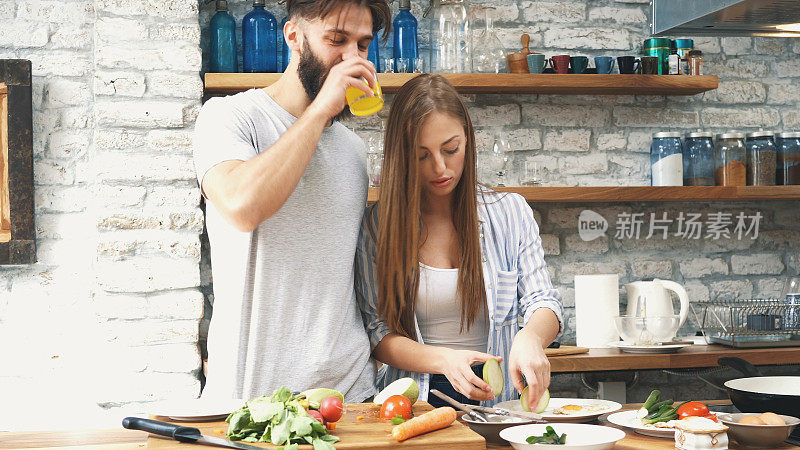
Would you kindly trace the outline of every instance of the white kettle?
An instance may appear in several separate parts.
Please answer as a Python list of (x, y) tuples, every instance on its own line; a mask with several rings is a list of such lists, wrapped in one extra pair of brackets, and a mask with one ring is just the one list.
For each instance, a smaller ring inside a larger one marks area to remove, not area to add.
[(675, 315), (672, 299), (668, 291), (676, 292), (680, 301), (679, 324), (678, 328), (683, 325), (687, 318), (689, 307), (688, 295), (684, 287), (674, 281), (655, 279), (651, 281), (637, 281), (625, 285), (628, 300), (627, 309), (628, 316), (644, 317), (665, 316)]

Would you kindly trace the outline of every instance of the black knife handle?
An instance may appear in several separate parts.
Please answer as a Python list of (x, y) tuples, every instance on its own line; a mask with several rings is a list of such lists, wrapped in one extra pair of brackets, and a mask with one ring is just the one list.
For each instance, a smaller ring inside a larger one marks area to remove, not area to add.
[(195, 442), (201, 437), (201, 433), (199, 429), (191, 427), (180, 426), (165, 422), (135, 417), (125, 417), (122, 422), (123, 427), (127, 429), (139, 430), (163, 436), (172, 438), (181, 442)]

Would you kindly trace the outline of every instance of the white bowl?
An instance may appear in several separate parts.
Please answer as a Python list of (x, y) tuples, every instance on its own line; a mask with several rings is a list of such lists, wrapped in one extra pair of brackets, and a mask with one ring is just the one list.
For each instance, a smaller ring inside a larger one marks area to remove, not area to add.
[[(507, 441), (516, 449), (521, 450), (525, 449), (534, 450), (544, 448), (580, 450), (609, 450), (613, 448), (616, 442), (626, 437), (626, 433), (622, 430), (615, 428), (595, 425), (564, 423), (552, 423), (550, 424), (534, 424), (511, 427), (500, 431), (500, 436)], [(566, 445), (528, 444), (525, 440), (530, 436), (540, 436), (544, 434), (547, 426), (551, 426), (559, 435), (567, 433)]]

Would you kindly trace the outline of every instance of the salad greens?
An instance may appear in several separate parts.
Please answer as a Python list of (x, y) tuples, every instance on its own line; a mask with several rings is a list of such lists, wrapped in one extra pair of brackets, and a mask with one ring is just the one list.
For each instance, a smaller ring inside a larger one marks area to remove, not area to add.
[(227, 435), (230, 440), (235, 441), (240, 440), (244, 442), (267, 442), (280, 446), (278, 450), (299, 450), (298, 444), (312, 444), (315, 450), (332, 450), (336, 448), (332, 445), (340, 439), (328, 433), (324, 425), (316, 419), (309, 415), (301, 402), (304, 395), (293, 395), (285, 386), (275, 390), (271, 397), (265, 396), (255, 398), (247, 402), (243, 407), (229, 415), (226, 420), (229, 424)]
[(673, 420), (678, 418), (677, 409), (687, 402), (683, 402), (673, 407), (674, 399), (660, 401), (660, 390), (653, 390), (640, 410), (639, 416), (645, 424), (651, 424)]
[(529, 444), (545, 444), (566, 445), (566, 440), (567, 435), (565, 432), (563, 435), (559, 436), (551, 426), (546, 426), (546, 432), (541, 436), (530, 436), (525, 440)]

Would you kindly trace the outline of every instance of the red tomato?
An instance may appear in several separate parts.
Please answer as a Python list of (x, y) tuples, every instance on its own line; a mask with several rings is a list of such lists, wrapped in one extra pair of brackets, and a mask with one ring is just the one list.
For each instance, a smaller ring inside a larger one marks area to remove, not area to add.
[(678, 408), (677, 413), (680, 419), (691, 416), (705, 417), (709, 415), (709, 411), (708, 407), (704, 404), (700, 402), (694, 401), (686, 403)]
[(320, 406), (319, 410), (323, 417), (325, 418), (326, 422), (336, 422), (342, 417), (343, 413), (343, 404), (341, 400), (337, 397), (327, 397), (320, 402)]
[(311, 416), (318, 420), (318, 421), (324, 425), (325, 424), (325, 420), (324, 418), (320, 412), (316, 410), (308, 410), (307, 413)]
[(380, 409), (380, 418), (383, 419), (390, 420), (398, 415), (407, 420), (412, 418), (411, 402), (408, 398), (402, 395), (392, 395), (382, 405)]
[(717, 415), (712, 413), (705, 416), (705, 418), (707, 418), (714, 421), (714, 422), (718, 422)]

